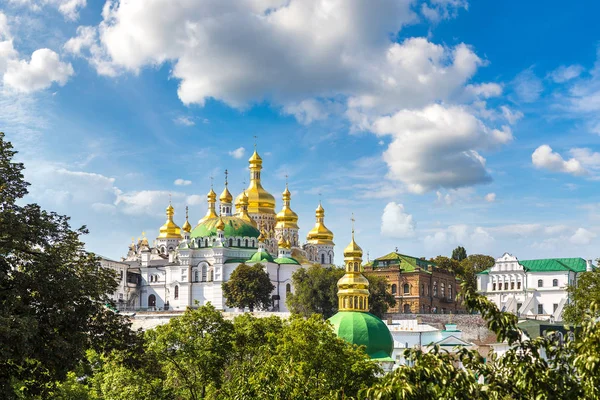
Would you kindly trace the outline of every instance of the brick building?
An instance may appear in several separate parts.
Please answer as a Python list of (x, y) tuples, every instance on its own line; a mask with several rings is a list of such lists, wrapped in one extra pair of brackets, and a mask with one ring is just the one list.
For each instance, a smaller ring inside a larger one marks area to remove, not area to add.
[(390, 292), (395, 295), (397, 303), (395, 307), (388, 310), (388, 313), (459, 313), (464, 312), (464, 308), (458, 299), (457, 293), (460, 287), (460, 282), (452, 272), (440, 269), (433, 262), (423, 259), (392, 252), (376, 259), (364, 265), (364, 271), (367, 276), (371, 274), (387, 277)]

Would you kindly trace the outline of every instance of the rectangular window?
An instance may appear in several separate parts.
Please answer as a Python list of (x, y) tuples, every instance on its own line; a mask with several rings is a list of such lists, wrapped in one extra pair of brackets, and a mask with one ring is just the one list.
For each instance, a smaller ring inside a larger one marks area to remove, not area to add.
[(538, 304), (538, 314), (544, 314), (543, 307), (543, 305), (542, 304)]
[(186, 282), (187, 280), (187, 268), (183, 268), (182, 270), (181, 268), (181, 280), (182, 282)]
[(504, 290), (508, 290), (508, 282), (505, 282), (504, 285)]
[(556, 310), (558, 309), (558, 304), (554, 303), (556, 304), (553, 304), (553, 313), (557, 311)]
[(521, 282), (517, 282), (517, 289), (520, 290), (521, 288)]
[(510, 287), (511, 285), (511, 290), (514, 290), (515, 286), (515, 283), (513, 282), (511, 282)]

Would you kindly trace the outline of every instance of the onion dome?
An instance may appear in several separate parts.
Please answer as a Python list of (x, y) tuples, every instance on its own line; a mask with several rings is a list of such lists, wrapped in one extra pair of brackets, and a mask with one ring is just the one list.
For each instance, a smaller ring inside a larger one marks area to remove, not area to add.
[(188, 216), (188, 208), (186, 205), (186, 219), (184, 224), (182, 227), (183, 231), (188, 233), (191, 232), (192, 228), (191, 224), (189, 223)]
[(285, 242), (285, 248), (287, 249), (291, 249), (291, 243), (289, 239), (286, 239)]
[(217, 218), (218, 216), (216, 213), (216, 194), (213, 189), (212, 186), (207, 196), (208, 209), (206, 215), (201, 219), (200, 219), (198, 223), (200, 224), (205, 221), (212, 218)]
[(196, 226), (192, 231), (190, 237), (192, 238), (217, 237), (217, 226), (221, 220), (223, 223), (222, 229), (224, 233), (224, 237), (239, 237), (258, 238), (260, 235), (260, 231), (254, 226), (248, 222), (238, 217), (232, 216), (222, 216), (209, 219)]
[(324, 209), (320, 203), (316, 210), (316, 223), (314, 227), (308, 232), (307, 237), (307, 242), (311, 244), (334, 245), (333, 240), (334, 235), (324, 224)]
[(393, 338), (388, 328), (382, 320), (371, 314), (366, 312), (348, 311), (342, 311), (331, 317), (329, 321), (333, 326), (334, 331), (338, 336), (346, 341), (360, 346), (363, 345), (367, 348), (365, 350), (371, 359), (378, 361), (392, 361), (391, 356), (393, 349)]
[(174, 210), (173, 206), (170, 204), (166, 209), (167, 221), (160, 227), (159, 232), (158, 238), (165, 238), (182, 239), (181, 232), (181, 228), (173, 222)]
[(241, 211), (240, 210), (239, 218), (240, 218), (250, 223), (254, 226), (256, 227), (258, 226), (255, 220), (249, 215), (247, 210), (248, 208), (248, 195), (247, 197), (245, 190), (240, 198), (238, 195), (238, 197), (240, 200), (239, 206)]
[(274, 258), (270, 255), (268, 251), (263, 248), (259, 248), (257, 252), (252, 255), (252, 257), (246, 262), (254, 262), (252, 263), (261, 262), (274, 262)]
[(278, 243), (277, 243), (279, 248), (285, 248), (286, 242), (284, 238), (283, 239), (283, 235), (278, 241)]
[(286, 183), (286, 187), (282, 195), (283, 202), (283, 206), (280, 212), (276, 216), (276, 223), (275, 228), (283, 229), (284, 228), (299, 229), (297, 222), (298, 222), (298, 216), (290, 207), (291, 194)]
[[(275, 198), (262, 187), (261, 180), (262, 160), (255, 150), (249, 160), (250, 176), (250, 182), (248, 187), (245, 191), (248, 197), (248, 212), (251, 214), (263, 213), (261, 214), (275, 214)], [(237, 196), (235, 203), (239, 205), (243, 193)]]
[(219, 218), (215, 227), (217, 231), (223, 231), (225, 227), (225, 223), (222, 218), (223, 217), (219, 217)]
[(225, 187), (219, 198), (219, 201), (222, 203), (227, 204), (231, 204), (233, 198), (226, 185)]

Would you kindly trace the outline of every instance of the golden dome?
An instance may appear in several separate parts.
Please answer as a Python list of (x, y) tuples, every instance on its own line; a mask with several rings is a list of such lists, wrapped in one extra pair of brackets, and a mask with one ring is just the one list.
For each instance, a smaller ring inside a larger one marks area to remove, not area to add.
[(189, 223), (188, 216), (188, 208), (186, 205), (186, 219), (184, 224), (182, 227), (183, 231), (188, 233), (191, 232), (192, 228), (191, 224)]
[(206, 221), (213, 218), (217, 218), (218, 216), (216, 213), (215, 209), (216, 199), (216, 194), (213, 189), (212, 186), (207, 196), (208, 209), (206, 215), (198, 221), (198, 224), (201, 224)]
[(286, 187), (282, 195), (283, 203), (283, 207), (281, 211), (276, 215), (276, 224), (275, 228), (284, 228), (299, 229), (297, 224), (298, 220), (298, 216), (290, 207), (291, 194), (286, 183)]
[(291, 247), (291, 243), (289, 239), (286, 239), (285, 242), (285, 247), (286, 249), (290, 249)]
[(219, 217), (219, 219), (216, 225), (216, 229), (222, 231), (223, 231), (225, 227), (225, 223), (221, 217)]
[(207, 193), (207, 198), (210, 203), (211, 199), (213, 202), (216, 202), (216, 191), (215, 193), (212, 187), (211, 188), (208, 194)]
[[(262, 187), (260, 174), (262, 169), (262, 160), (255, 150), (250, 159), (249, 158), (250, 176), (250, 182), (248, 187), (245, 191), (248, 197), (248, 212), (252, 214), (262, 213), (263, 214), (275, 214), (275, 198)], [(235, 203), (240, 204), (242, 193), (237, 196)]]
[(332, 232), (324, 225), (324, 209), (320, 203), (316, 210), (316, 223), (314, 227), (308, 232), (307, 237), (307, 242), (311, 244), (334, 245), (333, 240), (334, 236)]
[[(350, 244), (344, 249), (345, 275), (337, 282), (338, 290), (338, 309), (341, 311), (354, 311), (369, 312), (369, 307), (368, 301), (369, 293), (369, 281), (362, 274), (362, 250), (354, 240), (354, 225), (352, 227), (352, 238)], [(354, 218), (351, 219), (354, 223)]]
[(220, 202), (226, 204), (231, 204), (233, 197), (229, 191), (226, 184), (224, 189), (219, 198)]
[(170, 203), (166, 210), (167, 220), (164, 225), (160, 227), (159, 232), (158, 238), (167, 238), (182, 239), (181, 232), (181, 228), (174, 223), (173, 220), (174, 213), (174, 209)]
[(279, 239), (278, 244), (277, 242), (279, 248), (285, 248), (285, 244), (286, 244), (285, 240), (282, 235), (282, 237)]
[(241, 219), (251, 224), (255, 227), (259, 227), (258, 226), (255, 220), (249, 215), (247, 210), (248, 206), (248, 197), (244, 191), (241, 196), (238, 196), (239, 200), (240, 213), (238, 214)]
[(343, 253), (345, 257), (362, 257), (363, 253), (362, 249), (360, 247), (355, 241), (353, 236), (352, 235), (352, 239), (349, 245), (344, 249), (344, 253)]

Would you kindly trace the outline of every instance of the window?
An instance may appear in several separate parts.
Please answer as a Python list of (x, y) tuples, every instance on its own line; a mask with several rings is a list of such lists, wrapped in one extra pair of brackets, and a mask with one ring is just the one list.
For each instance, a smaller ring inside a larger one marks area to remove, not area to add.
[(558, 309), (558, 304), (554, 303), (556, 304), (553, 304), (553, 313), (557, 311), (556, 310)]
[(241, 240), (239, 237), (237, 240), (237, 247), (241, 247)]
[(543, 310), (543, 306), (542, 304), (538, 304), (538, 312), (536, 313), (541, 314), (545, 313), (544, 312)]
[(448, 297), (449, 299), (453, 299), (453, 290), (452, 285), (449, 285), (448, 288)]
[(444, 298), (445, 296), (445, 284), (443, 283), (441, 283), (441, 297)]
[(334, 263), (332, 261), (332, 255), (329, 255), (329, 264), (330, 264)]
[(155, 307), (156, 305), (156, 298), (154, 294), (150, 294), (148, 298), (148, 306), (151, 307)]
[(174, 291), (174, 299), (177, 300), (179, 296), (179, 286), (175, 286)]
[(552, 286), (554, 287), (558, 287), (558, 279), (553, 279), (553, 283)]
[(392, 294), (396, 294), (397, 292), (397, 286), (396, 284), (392, 284), (391, 287), (391, 292)]
[(521, 282), (519, 282), (521, 281), (517, 282), (517, 289), (519, 289), (520, 291), (521, 287)]
[(406, 282), (403, 286), (403, 293), (406, 294), (410, 294), (410, 285), (407, 283)]
[(233, 245), (233, 240), (231, 237), (229, 240), (229, 247), (232, 247)]
[(289, 283), (287, 284), (286, 285), (286, 293), (290, 293), (291, 291), (291, 284)]
[(537, 286), (539, 287), (543, 287), (543, 280), (541, 279), (539, 280), (538, 281)]
[(325, 254), (321, 254), (321, 264), (325, 264)]
[(492, 290), (495, 291), (496, 289), (496, 283), (493, 283), (492, 286)]
[(199, 280), (199, 271), (197, 270), (195, 270), (194, 275), (194, 282), (198, 282)]
[(504, 285), (504, 290), (508, 290), (508, 282), (505, 282)]
[(411, 313), (411, 311), (410, 304), (404, 304), (403, 308), (403, 312), (406, 313)]
[(208, 239), (205, 239), (205, 241), (204, 246), (207, 247), (208, 247)]
[(433, 285), (433, 296), (436, 297), (438, 296), (438, 293), (437, 282), (434, 282)]
[(425, 288), (424, 284), (421, 284), (421, 296), (424, 296), (425, 292)]
[(514, 290), (515, 286), (515, 282), (511, 282), (510, 285), (511, 290)]
[(248, 248), (249, 247), (248, 244), (249, 244), (248, 239), (245, 239), (245, 247)]

